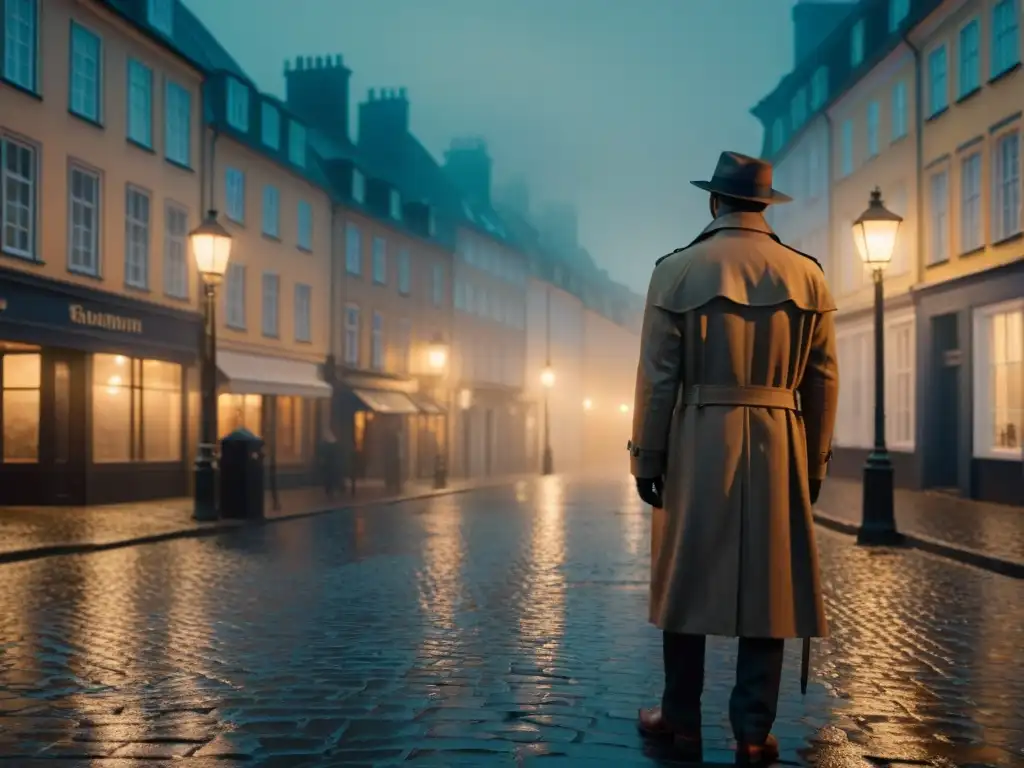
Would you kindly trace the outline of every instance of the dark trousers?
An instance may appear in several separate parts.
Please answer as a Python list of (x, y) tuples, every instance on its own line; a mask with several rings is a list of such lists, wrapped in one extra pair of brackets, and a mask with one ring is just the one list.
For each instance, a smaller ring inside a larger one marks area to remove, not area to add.
[[(753, 638), (740, 638), (735, 684), (730, 697), (729, 712), (733, 732), (737, 741), (749, 744), (762, 744), (769, 734), (776, 717), (783, 662), (784, 643), (783, 639)], [(665, 687), (662, 702), (663, 715), (668, 723), (685, 732), (699, 732), (701, 725), (701, 698), (704, 684), (705, 636), (663, 632), (663, 651), (665, 674)]]

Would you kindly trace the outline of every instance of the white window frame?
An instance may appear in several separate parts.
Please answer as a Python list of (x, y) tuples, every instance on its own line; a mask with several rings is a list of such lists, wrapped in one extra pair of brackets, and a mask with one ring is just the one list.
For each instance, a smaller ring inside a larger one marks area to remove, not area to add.
[(39, 93), (39, 57), (40, 39), (39, 18), (39, 0), (4, 0), (3, 5), (3, 79), (33, 93)]
[(352, 187), (351, 194), (354, 201), (361, 204), (365, 202), (366, 182), (364, 174), (358, 168), (353, 168), (352, 173)]
[(346, 246), (345, 261), (347, 274), (359, 277), (362, 273), (363, 260), (362, 249), (362, 235), (359, 229), (355, 224), (347, 223), (345, 239)]
[(192, 128), (191, 105), (192, 97), (190, 91), (182, 85), (171, 80), (166, 80), (164, 89), (165, 107), (164, 128), (165, 132), (165, 159), (186, 168), (191, 168), (191, 142)]
[(851, 175), (854, 170), (854, 128), (852, 119), (846, 119), (841, 123), (840, 150), (840, 178)]
[[(188, 230), (188, 208), (168, 200), (165, 205), (164, 218), (164, 295), (174, 298), (188, 300), (189, 294)], [(179, 220), (182, 226), (175, 226), (175, 220)]]
[(395, 189), (389, 189), (389, 216), (396, 221), (402, 221), (402, 206), (400, 193)]
[(398, 250), (397, 259), (397, 287), (399, 294), (406, 296), (410, 295), (411, 291), (411, 257), (409, 251), (404, 248)]
[(371, 358), (370, 365), (372, 370), (383, 371), (386, 358), (386, 353), (384, 341), (384, 318), (382, 313), (378, 311), (372, 312), (371, 329)]
[(895, 32), (909, 13), (910, 5), (910, 0), (889, 0), (888, 17), (888, 29), (890, 33)]
[(307, 134), (305, 126), (293, 120), (289, 122), (289, 137), (288, 156), (291, 163), (299, 167), (305, 167), (307, 162)]
[(312, 285), (297, 283), (294, 288), (294, 334), (296, 342), (305, 343), (312, 343), (312, 317), (311, 313), (312, 305)]
[(263, 189), (262, 204), (262, 234), (276, 239), (280, 237), (280, 193), (277, 187), (270, 184), (266, 184)]
[(948, 261), (950, 257), (950, 233), (951, 225), (949, 213), (950, 187), (950, 175), (948, 167), (931, 174), (929, 178), (929, 227), (928, 248), (926, 256), (926, 264), (930, 266)]
[(867, 109), (867, 149), (868, 157), (872, 158), (878, 155), (880, 151), (879, 133), (880, 131), (880, 103), (876, 100), (869, 103)]
[(250, 89), (246, 84), (236, 78), (228, 76), (226, 80), (226, 117), (228, 125), (241, 132), (248, 132), (250, 120), (249, 109)]
[(125, 285), (133, 288), (145, 290), (149, 288), (150, 258), (150, 246), (153, 215), (152, 206), (152, 196), (148, 191), (128, 183), (125, 190), (125, 244), (124, 279)]
[(225, 183), (225, 214), (227, 218), (239, 224), (244, 224), (245, 220), (245, 171), (229, 166), (225, 171), (224, 179)]
[(811, 99), (810, 110), (814, 111), (822, 107), (827, 100), (828, 96), (828, 67), (825, 65), (820, 65), (814, 72), (812, 76), (811, 87)]
[(444, 301), (444, 266), (441, 264), (434, 264), (432, 268), (432, 305), (435, 307), (441, 307)]
[[(992, 382), (992, 368), (991, 329), (994, 318), (1001, 314), (1024, 313), (1024, 299), (1015, 299), (1006, 302), (974, 308), (972, 315), (973, 355), (973, 455), (977, 458), (1018, 461), (1024, 457), (1024, 451), (1021, 447), (1024, 442), (1024, 435), (1017, 435), (1018, 449), (994, 446), (992, 415), (993, 405), (991, 392)], [(1017, 409), (1024, 407), (1024, 394), (1017, 405)], [(1016, 356), (1020, 357), (1022, 351), (1018, 348)]]
[(174, 21), (174, 0), (148, 0), (147, 7), (147, 19), (150, 25), (169, 38), (173, 35)]
[[(962, 98), (979, 89), (981, 84), (981, 63), (980, 59), (981, 33), (981, 26), (979, 16), (973, 16), (960, 26), (957, 36), (957, 90), (958, 98)], [(965, 36), (973, 28), (973, 46), (969, 45), (972, 41), (965, 40)]]
[(299, 200), (297, 204), (297, 247), (308, 252), (312, 252), (313, 248), (313, 210), (311, 204), (305, 200)]
[(137, 59), (129, 58), (127, 66), (127, 120), (126, 133), (129, 140), (148, 149), (153, 149), (153, 86), (154, 76), (151, 68)]
[(990, 31), (990, 77), (994, 78), (1013, 68), (1020, 60), (1020, 44), (1019, 39), (1020, 11), (1017, 0), (1000, 0), (992, 5)]
[[(913, 313), (901, 315), (885, 322), (885, 342), (886, 372), (885, 391), (886, 441), (889, 448), (896, 451), (913, 452), (916, 444), (916, 326)], [(872, 366), (872, 388), (874, 379)], [(872, 390), (872, 406), (874, 399)], [(873, 332), (871, 338), (873, 346)]]
[(246, 330), (247, 326), (246, 309), (246, 294), (247, 270), (245, 265), (237, 262), (229, 264), (226, 282), (225, 299), (225, 320), (228, 327), (237, 330)]
[[(0, 135), (0, 214), (2, 226), (2, 238), (0, 242), (3, 253), (32, 261), (38, 260), (38, 231), (37, 227), (39, 210), (39, 149), (34, 145), (7, 135)], [(28, 153), (29, 169), (30, 176), (26, 176), (20, 167), (11, 169), (11, 152), (15, 149), (19, 152), (19, 161), (23, 159), (20, 153)], [(27, 211), (20, 201), (15, 202), (8, 198), (8, 191), (16, 186), (23, 191), (27, 186), (28, 194), (28, 204)], [(23, 248), (9, 244), (8, 232), (27, 238), (28, 248)], [(21, 217), (27, 218), (27, 227), (22, 225)], [(14, 213), (18, 214), (18, 221), (11, 217)]]
[[(930, 50), (927, 57), (927, 116), (932, 117), (949, 108), (949, 60), (948, 47), (945, 42)], [(937, 66), (941, 61), (941, 69)]]
[(343, 353), (345, 365), (355, 367), (359, 367), (360, 337), (360, 307), (353, 303), (347, 303), (345, 309), (344, 334), (344, 348)]
[(969, 253), (984, 246), (985, 239), (982, 203), (982, 167), (983, 159), (982, 152), (978, 150), (960, 158), (960, 191), (961, 195), (960, 216), (960, 254)]
[(874, 363), (873, 335), (871, 325), (859, 324), (854, 327), (838, 327), (836, 335), (838, 365), (843, 377), (837, 405), (837, 413), (832, 446), (842, 448), (867, 449), (873, 447)]
[(101, 123), (102, 119), (104, 66), (103, 68), (104, 48), (102, 39), (96, 32), (77, 21), (72, 20), (71, 27), (69, 49), (70, 66), (69, 89), (69, 109), (72, 114), (95, 123)]
[(863, 62), (865, 53), (865, 32), (866, 28), (864, 18), (857, 21), (851, 29), (850, 44), (850, 62), (851, 68), (856, 68)]
[(374, 236), (372, 243), (372, 280), (374, 284), (383, 285), (387, 284), (387, 247), (385, 239), (379, 236)]
[[(990, 208), (992, 220), (992, 241), (998, 242), (1014, 236), (1021, 231), (1020, 145), (1020, 130), (1014, 129), (998, 136), (992, 146), (992, 204)], [(1004, 151), (1009, 156), (1004, 159)]]
[[(103, 203), (102, 196), (102, 175), (97, 171), (77, 162), (70, 162), (68, 174), (68, 271), (98, 277), (101, 272), (101, 259), (100, 248), (101, 240)], [(76, 175), (92, 184), (94, 199), (90, 200), (76, 196), (74, 190), (74, 180)], [(76, 224), (76, 220), (82, 219), (87, 213), (91, 218), (91, 229), (87, 229), (84, 225)], [(88, 251), (76, 247), (76, 243), (88, 247)]]
[(900, 80), (894, 84), (892, 92), (891, 105), (892, 112), (891, 125), (891, 140), (894, 141), (906, 136), (908, 132), (908, 121), (907, 86), (905, 80)]
[(281, 282), (280, 275), (274, 272), (264, 271), (261, 277), (261, 335), (266, 338), (280, 338), (280, 290)]
[(261, 139), (264, 145), (276, 150), (280, 149), (281, 119), (280, 112), (276, 106), (268, 101), (264, 100), (261, 105)]

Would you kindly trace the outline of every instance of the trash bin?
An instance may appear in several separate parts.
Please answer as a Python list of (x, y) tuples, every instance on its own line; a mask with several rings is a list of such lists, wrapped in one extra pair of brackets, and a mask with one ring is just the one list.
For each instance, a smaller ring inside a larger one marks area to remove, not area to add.
[(221, 439), (220, 476), (220, 515), (226, 519), (258, 519), (264, 517), (264, 476), (263, 455), (264, 441), (243, 427)]

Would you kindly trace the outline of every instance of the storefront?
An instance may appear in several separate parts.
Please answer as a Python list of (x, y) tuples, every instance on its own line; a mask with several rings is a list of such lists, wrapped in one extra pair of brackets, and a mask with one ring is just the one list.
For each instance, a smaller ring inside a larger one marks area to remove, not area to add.
[(528, 470), (527, 426), (532, 408), (530, 404), (522, 401), (519, 390), (497, 386), (478, 386), (473, 389), (462, 389), (459, 394), (459, 407), (453, 432), (454, 472), (460, 477), (488, 477), (520, 473)]
[(201, 325), (199, 315), (0, 268), (0, 505), (74, 505), (128, 501), (186, 495), (189, 485), (189, 416), (195, 399), (189, 397)]
[(319, 365), (312, 362), (236, 351), (219, 349), (217, 359), (219, 374), (218, 419), (218, 436), (223, 437), (240, 428), (244, 428), (265, 440), (265, 466), (268, 482), (273, 478), (282, 489), (320, 482), (316, 472), (316, 448), (328, 423), (332, 388), (322, 379)]
[(924, 487), (949, 489), (965, 497), (1024, 506), (1024, 454), (1020, 445), (1024, 419), (1024, 261), (1017, 262), (919, 290), (916, 295), (918, 321), (917, 356), (920, 375), (917, 382), (919, 460)]

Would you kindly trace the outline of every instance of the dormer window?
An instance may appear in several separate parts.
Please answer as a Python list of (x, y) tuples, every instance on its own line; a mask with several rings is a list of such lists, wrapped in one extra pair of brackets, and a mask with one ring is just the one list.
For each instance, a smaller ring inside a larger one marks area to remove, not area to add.
[(850, 48), (850, 62), (851, 68), (855, 68), (859, 66), (864, 59), (865, 51), (865, 23), (863, 19), (859, 19), (854, 25), (851, 31)]
[(289, 161), (298, 167), (306, 167), (306, 155), (307, 139), (305, 126), (292, 120), (289, 126), (289, 146), (288, 151)]
[(362, 172), (358, 168), (353, 168), (352, 177), (352, 181), (351, 196), (354, 201), (361, 204), (365, 202), (366, 180)]
[(147, 13), (148, 23), (157, 30), (168, 37), (172, 36), (173, 32), (173, 22), (174, 0), (148, 0), (147, 7)]
[(389, 195), (389, 214), (391, 218), (397, 221), (401, 221), (402, 215), (401, 197), (398, 191), (392, 188)]
[(277, 108), (271, 103), (264, 101), (261, 107), (261, 132), (263, 145), (276, 150), (280, 148), (280, 114)]
[(237, 79), (228, 77), (227, 82), (227, 122), (233, 128), (241, 132), (247, 132), (249, 128), (249, 88)]

